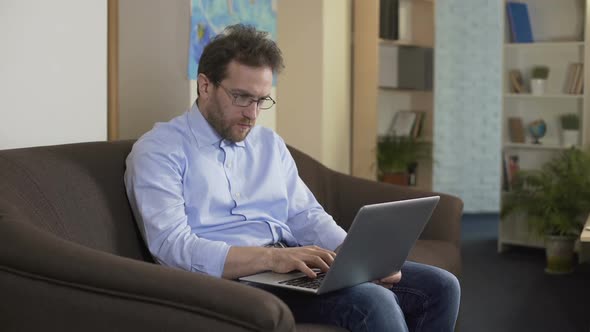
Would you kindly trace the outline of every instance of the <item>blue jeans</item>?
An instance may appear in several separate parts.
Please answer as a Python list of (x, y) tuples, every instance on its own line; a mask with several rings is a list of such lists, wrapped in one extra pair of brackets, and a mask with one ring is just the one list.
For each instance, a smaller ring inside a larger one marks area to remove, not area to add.
[(354, 332), (359, 331), (370, 331), (374, 332), (389, 331), (453, 331), (458, 313), (460, 298), (460, 286), (456, 277), (443, 269), (423, 264), (412, 262), (406, 262), (402, 268), (402, 278), (399, 284), (395, 285), (391, 290), (372, 283), (365, 283), (349, 288), (336, 291), (318, 296), (290, 290), (260, 285), (256, 286), (272, 293), (284, 301), (289, 307), (298, 323), (310, 323), (336, 325)]

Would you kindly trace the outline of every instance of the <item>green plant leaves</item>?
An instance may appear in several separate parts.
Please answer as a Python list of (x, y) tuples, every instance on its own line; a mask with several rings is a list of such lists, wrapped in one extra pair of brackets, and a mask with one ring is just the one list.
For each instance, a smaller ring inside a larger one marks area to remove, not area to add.
[(568, 235), (579, 236), (585, 219), (590, 212), (590, 155), (588, 151), (582, 151), (576, 148), (571, 148), (564, 151), (548, 162), (539, 170), (518, 172), (513, 186), (513, 190), (508, 193), (502, 207), (501, 217), (518, 211), (525, 212), (528, 217), (529, 224), (537, 233), (555, 235)]
[(427, 160), (431, 158), (431, 143), (411, 137), (403, 136), (382, 136), (377, 143), (377, 156), (378, 168), (381, 173), (386, 172), (392, 172), (407, 171), (410, 165), (418, 161)]

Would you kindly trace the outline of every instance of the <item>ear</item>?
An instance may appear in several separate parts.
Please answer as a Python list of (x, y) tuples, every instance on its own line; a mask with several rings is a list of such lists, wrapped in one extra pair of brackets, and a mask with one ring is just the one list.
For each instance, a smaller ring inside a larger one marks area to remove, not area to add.
[(203, 99), (208, 99), (209, 96), (212, 91), (213, 84), (212, 83), (205, 74), (201, 73), (199, 74), (198, 75), (197, 80), (199, 95), (201, 97), (203, 97)]

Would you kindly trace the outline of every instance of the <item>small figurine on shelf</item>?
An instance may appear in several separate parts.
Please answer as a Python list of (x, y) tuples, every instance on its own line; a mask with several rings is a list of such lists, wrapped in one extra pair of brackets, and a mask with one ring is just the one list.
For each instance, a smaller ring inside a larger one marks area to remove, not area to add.
[(546, 134), (546, 124), (544, 120), (543, 119), (539, 119), (532, 122), (528, 125), (528, 128), (529, 132), (533, 138), (534, 139), (533, 144), (540, 144), (542, 143), (538, 140), (541, 138)]
[(531, 87), (531, 91), (533, 95), (543, 95), (545, 92), (545, 88), (549, 73), (549, 68), (546, 66), (535, 66), (532, 70), (532, 74), (530, 83)]

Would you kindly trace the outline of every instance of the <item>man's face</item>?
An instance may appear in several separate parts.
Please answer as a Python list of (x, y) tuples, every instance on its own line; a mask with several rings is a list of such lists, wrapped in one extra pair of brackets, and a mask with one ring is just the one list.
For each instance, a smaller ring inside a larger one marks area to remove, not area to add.
[(200, 100), (199, 107), (203, 115), (214, 129), (225, 139), (235, 142), (243, 141), (255, 124), (260, 111), (256, 101), (245, 107), (234, 105), (234, 99), (248, 97), (254, 100), (270, 96), (272, 84), (272, 70), (268, 67), (249, 67), (233, 61), (228, 64), (226, 77), (217, 87), (203, 75), (199, 77)]

